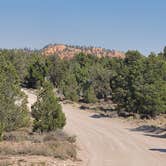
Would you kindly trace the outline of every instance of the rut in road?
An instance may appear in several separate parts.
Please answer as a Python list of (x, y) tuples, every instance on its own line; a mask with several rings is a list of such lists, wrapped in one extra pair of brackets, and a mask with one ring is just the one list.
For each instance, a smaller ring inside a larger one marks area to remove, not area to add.
[(83, 165), (92, 166), (166, 166), (166, 151), (165, 153), (166, 145), (166, 140), (162, 138), (157, 138), (146, 136), (139, 132), (133, 132), (130, 130), (132, 126), (127, 125), (116, 119), (98, 118), (94, 118), (93, 113), (91, 113), (81, 110), (78, 108), (68, 104), (63, 105), (63, 109), (66, 115), (67, 119), (67, 124), (65, 128), (65, 131), (70, 134), (75, 134), (77, 137), (78, 143), (81, 149), (79, 153), (79, 157), (83, 160)]

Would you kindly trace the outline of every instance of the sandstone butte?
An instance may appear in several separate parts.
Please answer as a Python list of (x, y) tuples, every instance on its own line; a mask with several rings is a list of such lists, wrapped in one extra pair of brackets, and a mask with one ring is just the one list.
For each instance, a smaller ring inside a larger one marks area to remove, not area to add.
[(55, 55), (59, 56), (62, 59), (69, 59), (73, 58), (76, 54), (81, 53), (83, 53), (87, 55), (89, 54), (94, 55), (100, 58), (103, 57), (107, 57), (114, 58), (112, 57), (120, 58), (124, 58), (125, 56), (126, 55), (122, 52), (113, 50), (104, 49), (104, 48), (93, 47), (77, 46), (73, 46), (61, 44), (50, 44), (42, 49), (42, 54), (46, 56)]

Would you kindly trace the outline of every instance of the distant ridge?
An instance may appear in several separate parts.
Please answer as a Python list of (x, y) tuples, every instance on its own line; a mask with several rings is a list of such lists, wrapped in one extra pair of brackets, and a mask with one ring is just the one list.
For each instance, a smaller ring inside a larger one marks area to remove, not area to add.
[(62, 44), (50, 44), (46, 46), (42, 49), (42, 54), (46, 56), (55, 55), (59, 56), (62, 59), (69, 59), (73, 58), (76, 54), (81, 53), (81, 52), (87, 55), (88, 54), (90, 54), (99, 57), (99, 58), (103, 57), (107, 57), (114, 58), (112, 57), (120, 58), (124, 58), (125, 56), (126, 55), (122, 52), (114, 50), (104, 49), (106, 48), (95, 47), (77, 46), (68, 45)]

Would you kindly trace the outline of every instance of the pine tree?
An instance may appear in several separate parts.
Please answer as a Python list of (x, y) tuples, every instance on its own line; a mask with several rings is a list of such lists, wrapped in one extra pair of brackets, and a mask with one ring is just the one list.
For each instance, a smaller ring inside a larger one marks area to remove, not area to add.
[(37, 102), (32, 106), (32, 115), (34, 118), (35, 119), (34, 122), (33, 130), (36, 131), (45, 132), (54, 131), (59, 128), (63, 128), (66, 122), (66, 119), (64, 114), (62, 111), (61, 105), (59, 104), (57, 99), (54, 94), (53, 91), (52, 85), (48, 82), (46, 81), (43, 85), (43, 87), (40, 92), (38, 96)]
[(94, 89), (92, 86), (89, 86), (88, 89), (85, 90), (84, 95), (84, 99), (86, 103), (93, 103), (97, 102), (97, 100)]
[(2, 57), (0, 57), (0, 104), (0, 130), (9, 131), (14, 130), (18, 128), (27, 126), (30, 118), (29, 117), (29, 113), (28, 113), (26, 96), (24, 94), (21, 90), (19, 86), (19, 81), (18, 76), (15, 69), (13, 65)]
[(74, 101), (76, 101), (76, 103), (79, 99), (78, 90), (78, 86), (75, 75), (70, 73), (68, 73), (65, 78), (65, 79), (61, 81), (60, 85), (60, 89), (66, 98), (67, 99)]

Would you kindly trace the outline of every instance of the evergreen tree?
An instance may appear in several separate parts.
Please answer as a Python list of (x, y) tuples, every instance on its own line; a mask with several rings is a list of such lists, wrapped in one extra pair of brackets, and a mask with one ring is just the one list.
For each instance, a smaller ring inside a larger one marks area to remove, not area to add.
[(92, 86), (89, 86), (84, 92), (84, 101), (87, 103), (93, 103), (97, 102), (97, 100), (94, 89)]
[(50, 80), (53, 84), (54, 86), (58, 87), (60, 84), (61, 80), (63, 80), (65, 76), (65, 74), (68, 70), (68, 62), (64, 60), (62, 60), (57, 56), (56, 55), (48, 57), (49, 65), (48, 73)]
[(15, 69), (11, 64), (11, 63), (5, 60), (4, 57), (0, 57), (0, 103), (0, 120), (1, 128), (2, 130), (2, 125), (5, 131), (9, 131), (14, 130), (21, 127), (27, 126), (29, 123), (29, 116), (27, 106), (26, 107), (27, 102), (26, 97), (23, 92), (21, 92), (19, 85), (19, 81), (18, 76)]
[(59, 104), (57, 99), (54, 94), (53, 91), (52, 85), (48, 82), (47, 81), (43, 84), (43, 88), (40, 91), (37, 101), (32, 107), (32, 116), (33, 116), (35, 120), (34, 121), (33, 130), (36, 131), (45, 132), (54, 131), (59, 128), (63, 128), (66, 122), (65, 116), (63, 112), (62, 111), (61, 105)]
[(64, 79), (65, 80), (62, 80), (59, 87), (62, 92), (66, 98), (67, 99), (74, 101), (78, 101), (79, 99), (78, 90), (78, 86), (75, 75), (74, 74), (70, 74), (70, 72), (69, 72)]
[(44, 81), (46, 76), (47, 76), (48, 69), (47, 64), (46, 64), (44, 59), (41, 58), (43, 57), (41, 57), (36, 56), (32, 58), (32, 62), (30, 64), (28, 68), (28, 73), (25, 79), (25, 84), (26, 84), (28, 88), (38, 88), (42, 85)]

